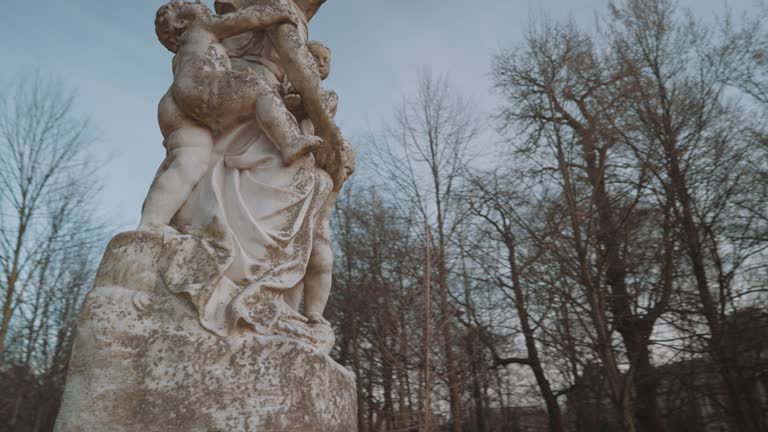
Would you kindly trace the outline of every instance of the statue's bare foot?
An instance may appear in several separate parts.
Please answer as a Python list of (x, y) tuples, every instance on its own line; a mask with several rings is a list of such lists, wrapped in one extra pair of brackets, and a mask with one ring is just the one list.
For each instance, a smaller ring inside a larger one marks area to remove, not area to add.
[(248, 299), (247, 320), (256, 333), (263, 335), (271, 335), (273, 332), (273, 327), (277, 322), (281, 311), (280, 305), (275, 296), (265, 292), (265, 290), (261, 290)]
[(136, 230), (150, 232), (163, 235), (164, 236), (175, 236), (180, 234), (178, 230), (175, 229), (169, 225), (165, 224), (142, 223)]
[(150, 303), (150, 298), (148, 294), (144, 292), (138, 292), (133, 295), (132, 302), (134, 306), (137, 310), (142, 312), (146, 310)]
[(294, 139), (288, 142), (281, 151), (283, 162), (287, 165), (291, 164), (302, 156), (314, 151), (320, 147), (323, 143), (322, 139), (316, 136), (300, 134)]
[(307, 314), (307, 319), (309, 324), (322, 324), (329, 325), (330, 327), (330, 322), (325, 319), (322, 315), (321, 313), (315, 312), (311, 312)]

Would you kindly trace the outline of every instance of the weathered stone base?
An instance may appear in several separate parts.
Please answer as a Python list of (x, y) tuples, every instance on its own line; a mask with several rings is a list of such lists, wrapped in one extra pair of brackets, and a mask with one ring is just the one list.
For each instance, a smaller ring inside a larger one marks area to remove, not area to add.
[[(95, 288), (88, 296), (80, 316), (63, 402), (56, 426), (58, 432), (96, 432), (245, 431), (346, 432), (356, 430), (356, 402), (354, 376), (315, 347), (286, 336), (260, 336), (245, 328), (238, 328), (227, 338), (219, 337), (201, 327), (196, 313), (184, 297), (170, 293), (151, 271), (155, 242), (149, 237), (143, 244), (136, 238), (129, 238), (135, 259), (110, 262), (110, 249), (105, 256)], [(134, 306), (148, 299), (145, 308)], [(109, 249), (117, 248), (115, 239)]]

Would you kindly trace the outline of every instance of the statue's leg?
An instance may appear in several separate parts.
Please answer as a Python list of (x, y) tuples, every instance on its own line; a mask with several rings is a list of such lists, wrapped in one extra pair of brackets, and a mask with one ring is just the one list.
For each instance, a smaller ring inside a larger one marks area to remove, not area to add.
[(281, 152), (283, 161), (287, 166), (301, 157), (318, 148), (323, 142), (321, 138), (315, 136), (302, 134), (298, 124), (292, 114), (288, 111), (283, 102), (276, 93), (269, 93), (258, 98), (255, 108), (255, 114), (264, 132)]
[(319, 137), (303, 135), (294, 117), (288, 110), (276, 91), (267, 79), (260, 75), (235, 71), (213, 71), (204, 75), (206, 84), (214, 86), (208, 95), (202, 95), (208, 100), (203, 103), (196, 103), (203, 111), (195, 113), (199, 121), (209, 124), (216, 120), (226, 120), (251, 115), (258, 119), (263, 131), (281, 151), (284, 163), (289, 164), (319, 147), (322, 141)]
[(323, 317), (323, 313), (329, 298), (332, 282), (333, 252), (330, 242), (323, 238), (317, 238), (313, 243), (313, 248), (310, 256), (304, 281), (304, 314), (310, 322), (319, 322), (328, 323)]
[(202, 128), (185, 127), (176, 131), (165, 140), (169, 150), (168, 156), (171, 160), (169, 167), (155, 178), (148, 193), (142, 213), (139, 229), (152, 230), (161, 230), (165, 228), (175, 214), (188, 198), (193, 188), (207, 170), (210, 160), (213, 141), (210, 131)]

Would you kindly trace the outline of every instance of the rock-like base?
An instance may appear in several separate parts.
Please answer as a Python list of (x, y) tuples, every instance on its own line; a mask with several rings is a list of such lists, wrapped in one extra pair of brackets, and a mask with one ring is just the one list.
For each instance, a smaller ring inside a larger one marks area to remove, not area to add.
[(347, 432), (356, 430), (356, 403), (354, 376), (316, 347), (293, 338), (279, 335), (260, 336), (245, 328), (237, 328), (227, 339), (217, 336), (203, 328), (189, 300), (168, 291), (153, 269), (159, 245), (156, 238), (138, 233), (126, 233), (113, 240), (102, 263), (95, 287), (88, 296), (80, 316), (64, 397), (56, 428), (60, 432), (93, 432), (246, 431)]

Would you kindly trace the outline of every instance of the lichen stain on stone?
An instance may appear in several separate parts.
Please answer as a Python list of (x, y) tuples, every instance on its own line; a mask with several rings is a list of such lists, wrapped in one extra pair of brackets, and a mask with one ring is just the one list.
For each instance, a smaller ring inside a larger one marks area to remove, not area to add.
[[(196, 312), (183, 298), (170, 292), (157, 276), (157, 260), (164, 242), (156, 236), (144, 233), (126, 233), (116, 237), (110, 244), (99, 271), (100, 279), (87, 298), (79, 316), (71, 364), (57, 431), (165, 432), (170, 431), (246, 431), (347, 432), (355, 430), (356, 389), (353, 377), (325, 354), (298, 340), (282, 336), (262, 336), (236, 329), (229, 338), (218, 337), (199, 326)], [(132, 306), (132, 296), (138, 289), (152, 294), (152, 313), (143, 313)], [(322, 329), (294, 323), (309, 343), (314, 335), (322, 339)], [(132, 266), (134, 273), (115, 272), (118, 263)], [(139, 285), (118, 285), (120, 281)]]

